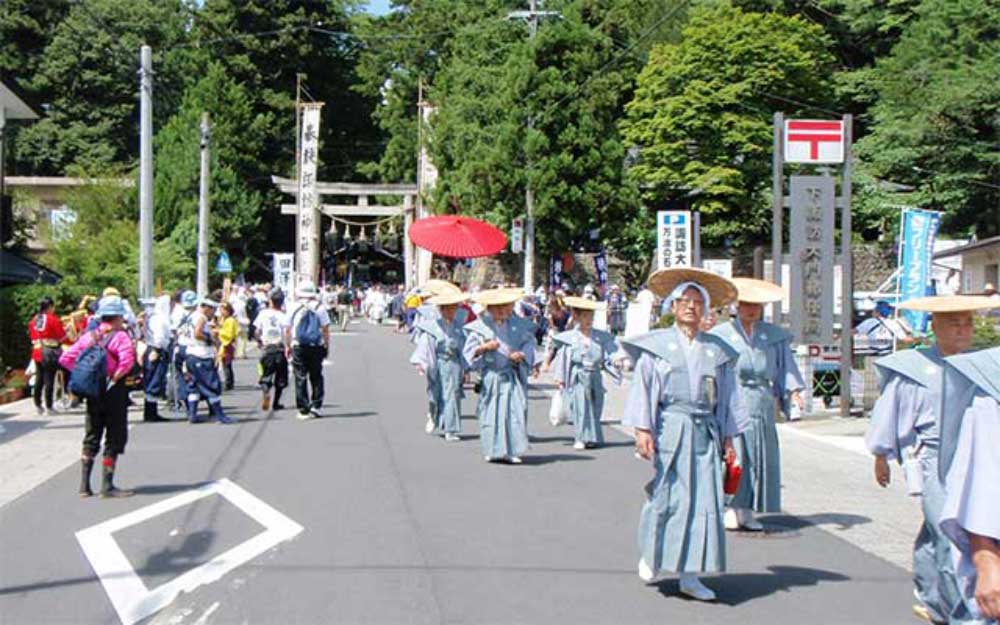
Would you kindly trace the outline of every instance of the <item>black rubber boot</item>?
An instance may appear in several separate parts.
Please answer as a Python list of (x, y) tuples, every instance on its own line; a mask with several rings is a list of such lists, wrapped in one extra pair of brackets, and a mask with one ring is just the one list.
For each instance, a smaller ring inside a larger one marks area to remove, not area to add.
[(274, 392), (274, 396), (272, 406), (274, 410), (279, 410), (284, 408), (284, 405), (281, 404), (280, 399), (283, 389), (284, 388), (279, 387), (275, 387)]
[(158, 415), (158, 409), (157, 402), (146, 400), (144, 403), (144, 411), (143, 420), (146, 422), (162, 422), (168, 420)]
[(79, 490), (79, 495), (84, 498), (94, 496), (90, 486), (90, 478), (94, 462), (93, 458), (81, 458), (81, 480)]
[(103, 467), (103, 478), (102, 487), (100, 495), (101, 498), (120, 498), (131, 497), (135, 493), (132, 491), (119, 489), (113, 485), (113, 481), (115, 470), (115, 458), (110, 459), (106, 458)]

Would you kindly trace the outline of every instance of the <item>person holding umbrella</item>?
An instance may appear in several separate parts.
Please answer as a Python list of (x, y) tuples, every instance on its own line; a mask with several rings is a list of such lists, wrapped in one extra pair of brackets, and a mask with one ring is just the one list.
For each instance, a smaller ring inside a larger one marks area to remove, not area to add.
[(475, 321), (464, 326), (466, 338), (463, 354), (467, 368), (481, 372), (482, 377), (477, 412), (479, 421), (482, 452), (486, 462), (507, 461), (513, 464), (520, 464), (529, 444), (526, 426), (528, 377), (534, 367), (535, 343), (532, 324), (513, 315), (513, 305), (521, 296), (521, 290), (500, 288), (480, 292), (473, 298), (486, 309)]
[(443, 434), (445, 440), (451, 442), (460, 441), (462, 387), (464, 372), (462, 357), (465, 340), (462, 320), (458, 319), (459, 304), (466, 302), (469, 297), (460, 292), (436, 295), (430, 298), (427, 303), (438, 307), (439, 312), (436, 318), (422, 317), (416, 326), (415, 349), (409, 361), (427, 380), (427, 390), (430, 408), (425, 429), (428, 434), (436, 431)]
[(711, 329), (711, 333), (724, 341), (739, 355), (736, 370), (744, 405), (750, 420), (748, 428), (734, 439), (734, 445), (742, 470), (739, 488), (726, 512), (725, 525), (728, 530), (743, 529), (762, 532), (763, 526), (754, 517), (754, 513), (776, 513), (781, 511), (781, 490), (779, 443), (775, 420), (775, 403), (779, 404), (785, 414), (790, 414), (790, 402), (794, 402), (800, 409), (805, 408), (801, 393), (804, 383), (790, 347), (791, 335), (784, 329), (761, 320), (765, 304), (781, 301), (783, 294), (781, 287), (766, 281), (747, 278), (733, 278), (738, 291), (737, 318)]
[(633, 379), (621, 423), (634, 428), (637, 451), (642, 458), (653, 461), (655, 475), (646, 488), (647, 498), (640, 515), (638, 538), (640, 553), (638, 572), (641, 579), (651, 582), (662, 569), (680, 574), (680, 592), (698, 600), (713, 601), (717, 596), (696, 577), (699, 572), (724, 572), (726, 565), (723, 520), (723, 485), (720, 455), (732, 464), (737, 456), (731, 440), (747, 428), (747, 419), (734, 373), (739, 354), (717, 336), (699, 331), (699, 324), (712, 306), (722, 306), (736, 299), (737, 289), (729, 280), (708, 271), (690, 268), (672, 268), (655, 271), (648, 280), (650, 290), (669, 301), (676, 325), (622, 341), (635, 366)]
[(612, 361), (619, 349), (619, 344), (611, 334), (593, 328), (594, 311), (603, 308), (603, 304), (580, 297), (566, 297), (564, 303), (572, 312), (577, 325), (575, 329), (560, 333), (554, 337), (557, 353), (554, 365), (560, 392), (564, 392), (575, 427), (574, 449), (580, 450), (603, 445), (604, 440), (601, 424), (605, 395), (602, 372), (607, 369), (616, 380), (620, 380), (620, 368)]

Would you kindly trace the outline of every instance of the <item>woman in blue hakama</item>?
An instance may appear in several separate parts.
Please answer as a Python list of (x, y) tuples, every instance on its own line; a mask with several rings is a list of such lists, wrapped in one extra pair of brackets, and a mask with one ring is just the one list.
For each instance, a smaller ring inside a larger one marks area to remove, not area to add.
[(945, 357), (965, 351), (971, 346), (974, 307), (978, 298), (949, 296), (913, 299), (902, 304), (902, 308), (931, 312), (936, 343), (928, 349), (905, 349), (875, 361), (880, 377), (881, 393), (873, 409), (866, 445), (875, 456), (875, 477), (880, 485), (887, 486), (890, 480), (889, 460), (903, 462), (905, 453), (912, 456), (921, 478), (921, 504), (924, 520), (914, 544), (913, 564), (915, 593), (921, 603), (912, 607), (916, 614), (933, 622), (964, 622), (951, 617), (962, 602), (950, 553), (949, 542), (940, 527), (941, 514), (945, 499), (945, 488), (939, 477), (938, 465), (940, 440), (938, 422), (941, 399), (942, 368)]
[(698, 331), (699, 324), (711, 305), (725, 305), (736, 297), (736, 289), (727, 279), (695, 268), (657, 270), (649, 279), (649, 288), (660, 295), (667, 294), (676, 318), (675, 326), (623, 341), (623, 346), (636, 366), (622, 423), (635, 429), (637, 451), (643, 458), (653, 460), (655, 476), (646, 487), (647, 498), (640, 515), (638, 538), (640, 552), (639, 575), (643, 580), (652, 580), (660, 570), (680, 573), (680, 592), (699, 600), (714, 601), (715, 593), (700, 582), (697, 573), (725, 571), (725, 535), (723, 527), (722, 456), (735, 460), (732, 438), (744, 430), (748, 422), (737, 388), (735, 365), (738, 354), (718, 337)]
[(464, 372), (463, 351), (465, 340), (462, 321), (457, 314), (459, 304), (467, 300), (467, 296), (460, 293), (433, 296), (427, 302), (438, 307), (436, 318), (422, 317), (415, 326), (415, 349), (409, 361), (415, 365), (419, 373), (426, 376), (429, 405), (428, 421), (425, 430), (429, 433), (437, 432), (443, 435), (446, 441), (460, 441), (462, 385)]
[(467, 367), (481, 374), (480, 394), (477, 406), (482, 453), (486, 462), (503, 461), (518, 465), (529, 444), (526, 426), (528, 377), (534, 366), (535, 352), (534, 326), (529, 322), (513, 316), (513, 305), (522, 295), (513, 289), (494, 289), (478, 293), (474, 298), (476, 302), (486, 307), (485, 312), (475, 321), (464, 326), (466, 338), (463, 354)]
[(963, 600), (952, 614), (953, 622), (1000, 624), (1000, 450), (1000, 347), (946, 358), (940, 418), (941, 443), (939, 471), (945, 485), (946, 496), (941, 515), (940, 527), (952, 544), (957, 576)]
[(607, 370), (615, 380), (620, 380), (620, 369), (614, 359), (619, 349), (618, 341), (609, 333), (592, 328), (594, 311), (603, 306), (597, 302), (583, 298), (567, 297), (564, 304), (573, 311), (576, 329), (557, 334), (554, 338), (557, 351), (555, 362), (555, 376), (565, 400), (569, 402), (569, 409), (575, 428), (574, 449), (583, 449), (602, 445), (604, 441), (601, 423), (606, 390), (604, 386), (602, 371)]
[(763, 305), (781, 300), (783, 294), (780, 287), (769, 282), (747, 278), (734, 278), (733, 282), (738, 290), (737, 318), (713, 329), (711, 333), (722, 339), (739, 354), (736, 371), (743, 402), (750, 420), (748, 428), (734, 439), (734, 446), (742, 468), (742, 474), (738, 490), (730, 502), (725, 519), (726, 528), (733, 530), (741, 528), (752, 531), (763, 531), (763, 526), (754, 517), (754, 513), (778, 513), (781, 508), (781, 475), (779, 442), (775, 421), (775, 408), (777, 402), (785, 414), (789, 414), (792, 400), (801, 408), (805, 407), (800, 393), (804, 383), (791, 350), (791, 335), (780, 327), (762, 321)]

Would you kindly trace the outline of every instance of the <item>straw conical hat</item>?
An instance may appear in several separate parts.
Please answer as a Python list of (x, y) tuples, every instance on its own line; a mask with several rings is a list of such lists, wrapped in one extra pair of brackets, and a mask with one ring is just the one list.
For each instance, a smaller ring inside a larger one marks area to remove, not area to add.
[(690, 281), (699, 284), (707, 291), (711, 300), (710, 304), (713, 308), (723, 306), (737, 300), (737, 288), (731, 281), (710, 271), (686, 267), (655, 270), (650, 276), (647, 282), (648, 288), (660, 297), (667, 297), (681, 283)]
[(444, 293), (432, 296), (426, 302), (426, 303), (439, 306), (460, 304), (469, 300), (469, 296), (467, 294), (460, 292), (456, 293)]
[(456, 294), (463, 292), (459, 287), (447, 281), (438, 279), (429, 280), (421, 286), (421, 292), (425, 295)]
[(523, 292), (519, 290), (510, 288), (499, 288), (482, 291), (474, 295), (472, 299), (479, 304), (486, 306), (493, 306), (511, 304), (516, 302), (523, 297)]
[(563, 305), (569, 308), (583, 310), (602, 310), (607, 306), (602, 302), (595, 301), (582, 297), (568, 296), (563, 298)]
[(736, 287), (738, 292), (737, 300), (743, 302), (761, 304), (766, 304), (776, 302), (782, 300), (783, 296), (783, 289), (779, 286), (769, 281), (743, 277), (738, 277), (731, 280)]
[(974, 311), (1000, 307), (1000, 302), (985, 296), (955, 295), (947, 296), (931, 296), (912, 299), (898, 304), (897, 308), (933, 313), (946, 313)]

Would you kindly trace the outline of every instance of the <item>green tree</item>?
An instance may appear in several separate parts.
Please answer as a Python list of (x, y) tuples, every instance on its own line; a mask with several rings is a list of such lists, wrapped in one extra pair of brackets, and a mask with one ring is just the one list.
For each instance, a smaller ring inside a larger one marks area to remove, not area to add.
[[(695, 10), (679, 41), (654, 48), (649, 62), (638, 77), (634, 99), (626, 106), (627, 116), (621, 127), (627, 143), (639, 152), (630, 173), (649, 209), (660, 209), (696, 196), (697, 208), (704, 214), (702, 236), (708, 246), (728, 240), (737, 245), (763, 240), (769, 231), (772, 132), (771, 127), (772, 111), (782, 109), (794, 116), (802, 109), (795, 101), (829, 106), (833, 59), (828, 50), (829, 40), (819, 26), (786, 15), (751, 13), (725, 5)], [(644, 229), (644, 249), (652, 249), (654, 228)], [(775, 95), (783, 100), (779, 109), (774, 105)]]
[[(190, 55), (185, 49), (170, 49), (186, 39), (186, 11), (182, 2), (164, 0), (87, 0), (73, 4), (64, 18), (55, 26), (50, 40), (34, 63), (26, 67), (33, 72), (28, 80), (29, 92), (46, 95), (49, 105), (42, 119), (20, 130), (17, 155), (37, 174), (62, 175), (69, 165), (76, 164), (88, 168), (104, 168), (133, 161), (138, 151), (138, 123), (137, 71), (140, 45), (144, 43), (153, 46), (157, 83), (153, 94), (161, 105), (169, 99), (170, 88), (186, 70)], [(171, 106), (167, 105), (153, 108), (161, 116)]]
[(1000, 143), (1000, 35), (1000, 4), (986, 0), (924, 0), (889, 56), (882, 58), (868, 75), (879, 98), (871, 108), (870, 133), (858, 142), (857, 151), (871, 175), (912, 186), (914, 191), (900, 196), (900, 203), (944, 211), (943, 230), (982, 237), (1000, 234), (1000, 154), (995, 147)]
[(260, 247), (265, 237), (259, 227), (263, 204), (262, 195), (247, 181), (266, 175), (257, 159), (262, 154), (274, 117), (269, 113), (255, 111), (247, 89), (230, 78), (220, 63), (212, 62), (204, 69), (202, 77), (185, 91), (180, 109), (156, 135), (156, 169), (154, 185), (156, 204), (156, 237), (169, 239), (189, 256), (196, 254), (200, 169), (200, 125), (202, 112), (208, 112), (211, 120), (211, 250), (215, 252), (224, 249), (234, 253), (237, 273), (246, 266), (240, 262)]

